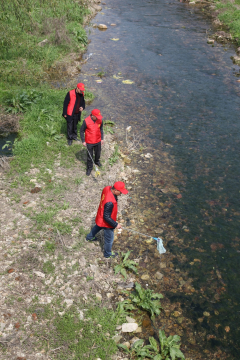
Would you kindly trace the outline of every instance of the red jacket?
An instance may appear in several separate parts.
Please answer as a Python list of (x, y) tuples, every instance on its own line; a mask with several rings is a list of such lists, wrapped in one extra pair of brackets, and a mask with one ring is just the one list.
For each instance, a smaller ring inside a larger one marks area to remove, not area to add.
[(85, 136), (85, 142), (89, 144), (95, 144), (100, 142), (101, 140), (101, 132), (100, 127), (102, 123), (102, 120), (97, 120), (94, 122), (91, 118), (91, 116), (88, 116), (85, 120), (86, 125)]
[(74, 88), (73, 90), (69, 91), (70, 99), (67, 109), (67, 115), (72, 116), (73, 114), (73, 112), (76, 100), (76, 93)]
[(117, 212), (118, 210), (117, 205), (117, 201), (114, 196), (111, 190), (111, 186), (108, 186), (104, 188), (102, 192), (101, 199), (97, 214), (95, 221), (96, 223), (99, 227), (103, 227), (112, 228), (104, 219), (103, 217), (104, 213), (104, 207), (107, 202), (112, 202), (113, 204), (113, 208), (112, 212), (111, 217), (115, 222), (117, 218)]

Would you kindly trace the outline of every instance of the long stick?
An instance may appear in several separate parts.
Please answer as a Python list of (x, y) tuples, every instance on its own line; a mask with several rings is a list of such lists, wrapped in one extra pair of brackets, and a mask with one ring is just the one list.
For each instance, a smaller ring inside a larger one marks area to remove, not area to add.
[(122, 228), (122, 229), (136, 233), (143, 236), (151, 238), (157, 241), (158, 239), (153, 237), (149, 235), (144, 234), (139, 232), (138, 231), (123, 227)]
[(87, 147), (87, 143), (86, 146), (86, 147), (89, 155), (92, 161), (95, 168), (96, 173), (98, 170), (98, 169), (92, 158), (92, 157)]

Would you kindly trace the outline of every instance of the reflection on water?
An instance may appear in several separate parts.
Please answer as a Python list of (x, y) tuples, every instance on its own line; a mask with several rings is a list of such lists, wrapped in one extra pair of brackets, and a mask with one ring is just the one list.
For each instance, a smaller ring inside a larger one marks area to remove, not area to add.
[[(14, 141), (17, 136), (17, 134), (15, 133), (5, 133), (0, 136), (0, 156), (11, 156), (12, 154), (12, 145)], [(6, 145), (8, 145), (9, 146), (4, 146)], [(4, 150), (3, 148), (4, 147)]]
[[(193, 11), (188, 5), (161, 0), (144, 2), (124, 0), (119, 3), (109, 0), (104, 10), (96, 16), (94, 22), (108, 24), (108, 30), (102, 33), (93, 28), (88, 52), (94, 54), (82, 69), (81, 80), (98, 95), (92, 106), (100, 108), (105, 118), (114, 120), (120, 129), (131, 124), (134, 131), (142, 133), (147, 151), (153, 154), (153, 158), (145, 161), (137, 154), (133, 156), (132, 165), (141, 169), (141, 175), (136, 181), (133, 189), (132, 204), (127, 217), (135, 220), (135, 227), (152, 235), (161, 235), (167, 243), (168, 254), (161, 262), (154, 246), (143, 243), (139, 248), (140, 239), (123, 233), (118, 245), (131, 248), (140, 258), (141, 269), (140, 275), (146, 272), (150, 275), (149, 284), (168, 295), (165, 306), (166, 310), (154, 326), (165, 326), (167, 333), (179, 333), (183, 338), (185, 351), (194, 354), (194, 358), (212, 359), (214, 352), (216, 358), (226, 359), (225, 352), (232, 358), (238, 358), (239, 338), (239, 288), (238, 284), (240, 249), (239, 223), (240, 217), (239, 192), (239, 139), (239, 85), (234, 74), (239, 71), (238, 66), (232, 64), (230, 58), (235, 50), (229, 45), (208, 46), (206, 33), (212, 25), (201, 14)], [(97, 73), (102, 70), (106, 73), (101, 83), (97, 83)], [(160, 271), (163, 276), (162, 280), (154, 278), (155, 271)], [(122, 80), (132, 80), (133, 85), (123, 84)], [(202, 357), (198, 357), (199, 347), (204, 351)], [(117, 26), (111, 27), (112, 22)]]

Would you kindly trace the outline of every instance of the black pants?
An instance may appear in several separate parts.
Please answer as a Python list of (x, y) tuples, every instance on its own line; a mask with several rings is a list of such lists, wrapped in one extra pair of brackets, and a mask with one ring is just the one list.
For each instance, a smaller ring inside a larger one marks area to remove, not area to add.
[[(94, 144), (87, 144), (87, 148), (90, 153), (93, 160), (94, 160), (95, 164), (99, 164), (98, 163), (100, 159), (101, 149), (101, 142)], [(93, 163), (87, 151), (87, 169), (92, 169), (93, 167)], [(95, 160), (93, 156), (93, 155), (93, 151), (95, 154)]]
[(69, 120), (69, 116), (67, 119), (67, 136), (68, 140), (72, 140), (77, 139), (77, 125), (80, 120), (81, 116), (81, 113), (77, 114), (74, 114)]

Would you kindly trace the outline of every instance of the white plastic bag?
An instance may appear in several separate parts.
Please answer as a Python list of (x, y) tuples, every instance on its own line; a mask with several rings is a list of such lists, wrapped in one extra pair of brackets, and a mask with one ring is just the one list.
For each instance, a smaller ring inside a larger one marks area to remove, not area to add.
[(166, 252), (166, 250), (163, 245), (163, 242), (161, 238), (157, 238), (157, 250), (158, 250), (160, 254), (162, 254)]

